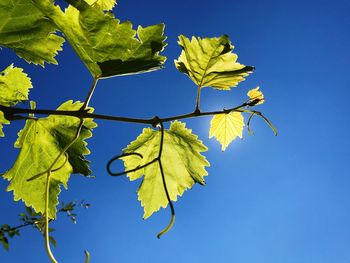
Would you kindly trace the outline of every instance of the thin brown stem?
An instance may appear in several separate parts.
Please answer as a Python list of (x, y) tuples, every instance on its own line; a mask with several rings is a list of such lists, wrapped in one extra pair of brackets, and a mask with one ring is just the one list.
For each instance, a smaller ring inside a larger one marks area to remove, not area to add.
[[(155, 117), (153, 118), (133, 118), (127, 117), (106, 115), (91, 113), (85, 110), (71, 111), (52, 110), (40, 109), (30, 109), (11, 107), (0, 105), (0, 111), (4, 112), (7, 119), (11, 120), (15, 120), (19, 116), (15, 114), (25, 114), (48, 115), (59, 115), (76, 117), (81, 119), (90, 118), (104, 120), (133, 123), (148, 124), (155, 126), (160, 122), (167, 122), (177, 120), (203, 116), (222, 114), (226, 114), (233, 111), (237, 111), (241, 112), (240, 109), (249, 105), (246, 102), (238, 106), (227, 109), (220, 110), (216, 111), (200, 112), (193, 112), (185, 114), (162, 118)], [(23, 120), (26, 117), (22, 117)]]
[(92, 85), (85, 100), (83, 106), (82, 104), (81, 110), (85, 110), (88, 106), (95, 90), (97, 85), (98, 79), (99, 78), (94, 78), (93, 84)]
[(163, 186), (171, 211), (171, 219), (167, 227), (160, 232), (157, 236), (157, 237), (159, 240), (161, 236), (169, 231), (172, 227), (175, 221), (175, 210), (167, 187), (164, 170), (163, 169), (161, 158), (162, 156), (164, 140), (164, 127), (162, 122), (159, 123), (160, 127), (161, 136), (160, 141), (160, 146), (158, 155), (157, 160), (159, 165), (159, 169), (160, 169)]
[(10, 232), (15, 230), (20, 229), (24, 227), (30, 226), (36, 223), (34, 223), (35, 222), (31, 223), (25, 223), (11, 228), (6, 231), (3, 232)]
[(201, 90), (201, 86), (198, 86), (197, 93), (196, 101), (196, 105), (195, 112), (198, 113), (200, 112), (200, 98)]

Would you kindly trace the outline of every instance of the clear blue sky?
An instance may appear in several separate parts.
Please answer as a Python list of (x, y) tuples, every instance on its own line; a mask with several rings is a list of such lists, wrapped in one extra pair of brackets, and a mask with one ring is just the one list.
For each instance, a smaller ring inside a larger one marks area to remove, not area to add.
[[(130, 183), (126, 178), (111, 178), (106, 174), (105, 165), (109, 158), (118, 153), (141, 132), (143, 126), (131, 124), (100, 122), (89, 142), (91, 166), (96, 179), (88, 179), (75, 175), (70, 178), (69, 191), (63, 191), (59, 200), (85, 200), (93, 205), (89, 210), (78, 210), (78, 224), (73, 226), (67, 218), (61, 216), (54, 224), (58, 248), (53, 250), (59, 262), (70, 263), (83, 262), (83, 249), (90, 250), (92, 262), (168, 262), (307, 263), (350, 263), (350, 182), (348, 165), (350, 158), (348, 103), (350, 95), (349, 72), (350, 48), (350, 4), (349, 0), (317, 1), (250, 1), (232, 0), (198, 1), (120, 0), (114, 12), (123, 21), (129, 19), (135, 24), (148, 25), (164, 21), (169, 44), (164, 53), (168, 58), (165, 69), (154, 73), (109, 79), (100, 82), (91, 104), (100, 113), (138, 117), (166, 116), (189, 112), (194, 109), (196, 89), (190, 80), (175, 69), (173, 61), (181, 52), (176, 42), (178, 35), (215, 36), (228, 34), (233, 42), (241, 63), (256, 66), (256, 72), (229, 93), (205, 89), (202, 95), (202, 110), (220, 109), (240, 104), (249, 89), (260, 85), (267, 101), (260, 108), (278, 128), (279, 134), (276, 138), (266, 125), (258, 119), (252, 123), (256, 135), (251, 136), (245, 131), (243, 140), (235, 141), (223, 154), (216, 140), (208, 140), (209, 117), (188, 121), (187, 126), (193, 129), (210, 149), (205, 155), (211, 163), (206, 187), (197, 185), (175, 204), (177, 216), (174, 228), (159, 241), (155, 236), (168, 222), (170, 213), (164, 209), (146, 221), (142, 220), (143, 211), (137, 199), (136, 191), (140, 181)], [(26, 64), (7, 49), (0, 50), (0, 67), (4, 68), (11, 63), (24, 68), (31, 77), (35, 87), (29, 97), (37, 102), (38, 108), (54, 108), (67, 99), (83, 100), (92, 80), (88, 72), (66, 42), (64, 51), (58, 55), (60, 66), (48, 65), (45, 69)], [(42, 237), (32, 229), (24, 229), (21, 237), (10, 241), (10, 253), (0, 249), (0, 263), (48, 262)], [(4, 192), (8, 182), (1, 180), (0, 185), (0, 223), (17, 223), (17, 215), (23, 208), (22, 202), (12, 202), (12, 193)], [(11, 147), (22, 124), (18, 122), (5, 128), (7, 137), (0, 139), (1, 158), (0, 172), (10, 168), (18, 152)]]

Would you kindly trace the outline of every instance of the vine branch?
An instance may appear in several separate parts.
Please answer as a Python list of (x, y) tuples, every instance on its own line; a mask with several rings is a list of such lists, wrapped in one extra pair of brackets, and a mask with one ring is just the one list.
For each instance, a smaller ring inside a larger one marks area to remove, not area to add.
[(81, 119), (90, 118), (104, 120), (123, 122), (136, 123), (145, 124), (149, 124), (155, 127), (157, 124), (176, 120), (205, 116), (221, 114), (225, 114), (229, 113), (233, 111), (242, 112), (242, 108), (246, 107), (251, 106), (251, 102), (245, 102), (241, 104), (241, 105), (227, 109), (212, 111), (202, 112), (196, 111), (189, 113), (178, 115), (162, 118), (157, 117), (149, 118), (135, 118), (119, 116), (98, 114), (88, 112), (86, 109), (82, 109), (75, 111), (47, 110), (49, 109), (30, 109), (13, 107), (9, 107), (0, 105), (0, 110), (4, 113), (6, 118), (11, 121), (12, 120), (25, 119), (28, 117), (16, 115), (19, 114), (27, 114), (50, 115), (59, 115), (76, 117)]
[[(111, 167), (113, 162), (127, 156), (135, 155), (142, 159), (144, 157), (139, 153), (126, 153), (113, 157), (107, 164), (107, 171), (112, 176), (118, 176), (140, 170), (156, 162), (158, 163), (164, 190), (171, 212), (171, 218), (167, 227), (160, 232), (157, 236), (159, 238), (171, 229), (175, 221), (175, 210), (167, 187), (166, 180), (161, 158), (163, 149), (164, 137), (164, 128), (163, 123), (171, 121), (196, 117), (224, 114), (232, 112), (251, 113), (247, 125), (250, 133), (250, 123), (254, 115), (260, 116), (272, 129), (277, 136), (277, 131), (270, 121), (259, 111), (251, 110), (248, 108), (256, 105), (260, 100), (259, 98), (251, 100), (251, 98), (238, 106), (227, 109), (212, 111), (201, 112), (199, 108), (200, 102), (200, 95), (201, 87), (198, 88), (196, 103), (196, 107), (194, 111), (189, 113), (162, 118), (156, 116), (152, 118), (135, 118), (120, 116), (115, 116), (99, 114), (89, 112), (88, 106), (90, 101), (97, 86), (98, 78), (94, 78), (93, 83), (82, 106), (79, 110), (72, 111), (68, 111), (41, 109), (30, 109), (4, 106), (0, 104), (0, 109), (4, 114), (6, 119), (10, 120), (18, 120), (33, 119), (33, 114), (40, 115), (56, 115), (76, 117), (80, 120), (75, 136), (62, 150), (47, 170), (28, 179), (28, 181), (33, 180), (43, 175), (47, 175), (46, 181), (45, 204), (45, 246), (50, 259), (54, 263), (58, 263), (53, 255), (50, 247), (49, 236), (49, 197), (51, 173), (61, 169), (66, 163), (68, 159), (67, 151), (75, 142), (79, 137), (85, 118), (87, 118), (123, 122), (144, 124), (148, 124), (158, 128), (161, 134), (158, 156), (145, 164), (136, 167), (122, 172), (112, 172)], [(55, 169), (54, 166), (64, 153), (65, 159), (64, 163)], [(89, 253), (85, 251), (85, 262), (89, 262)], [(21, 114), (29, 114), (29, 116), (24, 116)]]
[(30, 226), (35, 224), (35, 222), (31, 223), (24, 223), (20, 225), (13, 227), (12, 227), (7, 230), (3, 232), (5, 232), (16, 231), (14, 230), (20, 229), (24, 227)]

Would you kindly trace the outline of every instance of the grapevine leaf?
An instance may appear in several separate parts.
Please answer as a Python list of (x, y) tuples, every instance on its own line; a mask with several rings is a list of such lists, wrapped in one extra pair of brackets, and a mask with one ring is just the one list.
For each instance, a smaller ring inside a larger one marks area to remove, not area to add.
[(131, 22), (120, 23), (110, 11), (106, 13), (97, 5), (90, 5), (83, 1), (67, 0), (71, 5), (63, 13), (59, 7), (53, 5), (49, 0), (32, 0), (57, 26), (64, 34), (67, 39), (81, 59), (95, 78), (111, 77), (116, 75), (135, 74), (160, 69), (167, 58), (158, 54), (165, 48), (163, 32), (164, 30), (164, 24), (159, 24), (143, 28), (140, 26), (137, 31), (133, 30)]
[(231, 112), (227, 114), (218, 114), (213, 117), (211, 121), (209, 134), (209, 138), (215, 137), (219, 141), (222, 146), (222, 151), (224, 151), (231, 142), (237, 137), (242, 138), (243, 129), (244, 125), (244, 119), (241, 113), (237, 112)]
[(9, 251), (9, 245), (8, 238), (4, 236), (0, 238), (0, 242), (1, 242), (3, 246), (6, 251)]
[(90, 5), (97, 4), (104, 10), (112, 10), (116, 3), (116, 0), (86, 0), (86, 2)]
[(257, 87), (257, 88), (249, 90), (247, 94), (252, 102), (256, 102), (253, 104), (256, 105), (263, 104), (265, 100), (264, 97), (263, 93), (258, 89), (261, 87)]
[(4, 124), (10, 124), (10, 123), (4, 116), (3, 112), (1, 110), (0, 113), (0, 137), (4, 137), (4, 134), (2, 129)]
[[(204, 178), (207, 174), (205, 167), (210, 165), (201, 152), (207, 151), (207, 149), (196, 135), (192, 134), (191, 130), (186, 128), (184, 123), (176, 121), (170, 125), (170, 129), (164, 131), (164, 141), (162, 155), (161, 159), (168, 191), (171, 200), (176, 201), (178, 196), (182, 196), (185, 190), (191, 188), (196, 183), (205, 184)], [(130, 180), (135, 180), (144, 177), (138, 191), (138, 198), (144, 208), (144, 219), (148, 218), (162, 207), (164, 208), (169, 204), (163, 187), (162, 178), (158, 162), (154, 162), (144, 168), (127, 174)], [(146, 127), (136, 140), (132, 142), (124, 149), (124, 153), (136, 152), (142, 155), (142, 159), (134, 155), (123, 157), (125, 168), (127, 170), (143, 165), (157, 158), (159, 152), (161, 132)]]
[(4, 70), (0, 73), (0, 104), (4, 106), (11, 106), (15, 105), (20, 102), (28, 100), (29, 89), (33, 87), (32, 86), (31, 79), (24, 73), (22, 68), (18, 68), (11, 65)]
[[(13, 106), (20, 102), (28, 100), (29, 89), (33, 87), (30, 78), (23, 71), (23, 69), (15, 67), (11, 65), (4, 70), (0, 74), (0, 105), (7, 106)], [(4, 136), (2, 129), (2, 124), (9, 124), (9, 121), (5, 118), (4, 113), (0, 110), (0, 137)]]
[[(32, 206), (35, 211), (43, 214), (45, 211), (45, 191), (47, 174), (30, 181), (27, 180), (36, 175), (44, 172), (49, 168), (56, 158), (71, 141), (75, 136), (78, 127), (80, 122), (79, 118), (68, 116), (58, 116), (50, 115), (49, 117), (35, 120), (27, 120), (24, 129), (19, 132), (19, 136), (15, 144), (15, 148), (20, 148), (20, 152), (13, 167), (2, 176), (11, 181), (6, 191), (14, 191), (14, 201), (23, 200), (27, 207)], [(49, 197), (49, 217), (54, 219), (56, 212), (61, 183), (66, 188), (71, 173), (79, 173), (86, 175), (91, 173), (88, 166), (88, 162), (84, 156), (90, 153), (87, 147), (86, 139), (92, 136), (91, 129), (97, 126), (92, 119), (85, 119), (83, 125), (81, 132), (77, 140), (67, 151), (68, 158), (62, 155), (55, 165), (51, 173)], [(67, 101), (60, 106), (57, 110), (79, 110), (83, 103), (77, 102)]]
[(49, 235), (49, 240), (50, 244), (51, 244), (55, 247), (57, 247), (57, 243), (54, 237), (50, 236)]
[(175, 65), (178, 70), (188, 75), (198, 87), (211, 87), (223, 90), (230, 90), (230, 88), (236, 86), (239, 82), (244, 80), (244, 77), (253, 71), (255, 67), (246, 66), (237, 62), (237, 54), (231, 53), (234, 48), (229, 39), (228, 36), (224, 35), (218, 38), (200, 38), (192, 37), (191, 41), (186, 37), (180, 34), (178, 43), (183, 49), (178, 60), (175, 60)]
[(54, 57), (63, 49), (61, 47), (64, 41), (62, 37), (58, 36), (53, 33), (56, 29), (49, 19), (46, 18), (35, 6), (31, 1), (25, 0), (4, 0), (0, 2), (0, 15), (1, 19), (0, 28), (0, 45), (5, 46), (14, 50), (18, 56), (24, 58), (27, 62), (37, 64), (44, 65), (44, 62), (58, 64)]

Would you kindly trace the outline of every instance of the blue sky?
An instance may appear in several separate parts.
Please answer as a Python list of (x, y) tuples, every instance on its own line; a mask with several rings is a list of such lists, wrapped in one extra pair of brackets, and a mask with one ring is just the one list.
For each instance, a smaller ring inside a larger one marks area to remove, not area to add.
[[(98, 113), (137, 117), (168, 116), (193, 111), (195, 104), (196, 88), (187, 77), (176, 70), (172, 61), (181, 53), (176, 41), (178, 35), (210, 37), (229, 34), (241, 63), (255, 66), (257, 71), (230, 92), (205, 89), (202, 93), (202, 110), (213, 110), (238, 105), (244, 100), (248, 90), (259, 85), (267, 98), (265, 104), (259, 107), (280, 131), (277, 138), (259, 118), (253, 122), (254, 136), (244, 133), (244, 139), (236, 141), (223, 153), (217, 140), (208, 140), (209, 118), (200, 118), (186, 121), (188, 125), (210, 149), (205, 155), (211, 164), (205, 187), (197, 185), (175, 203), (177, 216), (174, 228), (159, 240), (155, 236), (168, 223), (170, 212), (164, 209), (147, 220), (142, 220), (143, 211), (137, 199), (136, 191), (140, 181), (129, 182), (126, 177), (110, 178), (105, 170), (105, 163), (138, 136), (144, 126), (133, 124), (100, 122), (89, 142), (91, 166), (96, 179), (88, 179), (75, 175), (70, 178), (69, 191), (63, 191), (59, 199), (63, 201), (84, 199), (93, 205), (89, 210), (78, 210), (78, 224), (73, 226), (67, 218), (60, 216), (54, 224), (58, 248), (53, 250), (59, 262), (83, 262), (83, 250), (90, 250), (93, 262), (169, 262), (310, 263), (344, 263), (350, 261), (350, 208), (349, 195), (350, 179), (347, 165), (350, 159), (350, 147), (347, 133), (350, 128), (348, 115), (350, 40), (350, 1), (232, 1), (228, 0), (204, 1), (148, 1), (120, 0), (114, 12), (122, 20), (131, 20), (134, 25), (149, 25), (160, 22), (165, 22), (168, 45), (164, 53), (168, 58), (165, 69), (147, 74), (107, 79), (100, 82), (91, 103)], [(7, 49), (0, 50), (0, 67), (4, 68), (11, 63), (23, 68), (31, 76), (34, 87), (29, 97), (37, 102), (37, 107), (53, 109), (66, 100), (83, 100), (93, 79), (66, 42), (64, 51), (58, 55), (59, 66), (49, 65), (44, 69), (27, 64)], [(10, 253), (0, 249), (0, 263), (37, 262), (48, 262), (42, 237), (34, 230), (24, 229), (20, 237), (10, 241)], [(1, 159), (0, 170), (4, 171), (12, 166), (18, 152), (12, 146), (23, 123), (17, 122), (5, 128), (6, 138), (0, 138)], [(8, 182), (0, 181), (0, 223), (17, 224), (17, 214), (23, 210), (23, 203), (12, 201), (12, 193), (4, 192)]]

